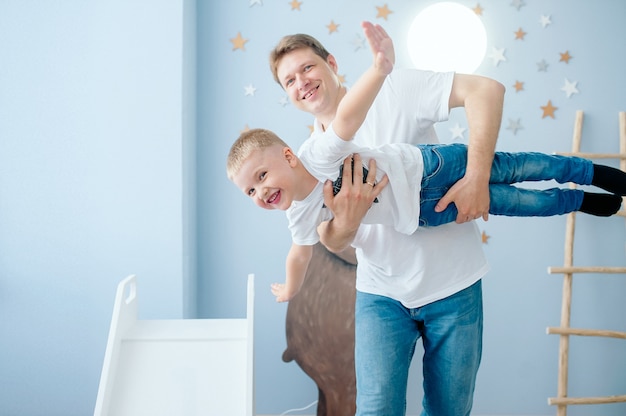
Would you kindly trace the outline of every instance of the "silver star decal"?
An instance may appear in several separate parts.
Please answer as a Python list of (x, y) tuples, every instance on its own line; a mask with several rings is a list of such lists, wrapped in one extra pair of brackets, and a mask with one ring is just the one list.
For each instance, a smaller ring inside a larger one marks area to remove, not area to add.
[(520, 8), (526, 5), (524, 1), (525, 0), (514, 0), (511, 2), (511, 6), (515, 7), (519, 12)]
[(511, 119), (509, 119), (509, 124), (507, 127), (507, 129), (512, 131), (514, 135), (516, 134), (517, 130), (521, 129), (523, 128), (520, 122), (520, 119), (515, 120)]
[(547, 72), (547, 69), (549, 65), (545, 60), (543, 60), (537, 63), (538, 69), (538, 71), (543, 72)]

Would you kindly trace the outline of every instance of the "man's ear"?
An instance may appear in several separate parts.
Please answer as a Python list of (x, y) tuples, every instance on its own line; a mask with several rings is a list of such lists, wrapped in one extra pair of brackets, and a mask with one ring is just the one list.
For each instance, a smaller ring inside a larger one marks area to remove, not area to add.
[(288, 162), (291, 167), (295, 167), (296, 166), (298, 162), (298, 158), (297, 157), (293, 152), (293, 150), (289, 147), (284, 147), (283, 149), (283, 153), (286, 161)]
[(327, 64), (328, 64), (335, 74), (337, 74), (338, 69), (338, 65), (336, 60), (334, 56), (331, 54), (330, 53), (326, 59)]

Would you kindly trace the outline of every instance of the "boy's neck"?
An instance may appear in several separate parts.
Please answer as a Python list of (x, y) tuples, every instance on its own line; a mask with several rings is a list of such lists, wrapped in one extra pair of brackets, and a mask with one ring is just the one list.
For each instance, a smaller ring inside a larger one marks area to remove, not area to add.
[(297, 168), (297, 182), (299, 186), (296, 197), (294, 198), (296, 201), (300, 201), (306, 199), (313, 191), (319, 182), (300, 162), (298, 170)]

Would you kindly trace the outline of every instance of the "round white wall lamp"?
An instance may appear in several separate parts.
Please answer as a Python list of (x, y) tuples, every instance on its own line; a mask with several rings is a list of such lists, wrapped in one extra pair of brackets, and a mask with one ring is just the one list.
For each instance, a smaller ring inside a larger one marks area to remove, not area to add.
[(427, 7), (416, 16), (409, 29), (407, 43), (411, 60), (416, 68), (437, 71), (454, 71), (462, 73), (473, 73), (483, 61), (486, 52), (487, 42), (486, 30), (481, 20), (472, 9), (455, 2), (440, 2)]

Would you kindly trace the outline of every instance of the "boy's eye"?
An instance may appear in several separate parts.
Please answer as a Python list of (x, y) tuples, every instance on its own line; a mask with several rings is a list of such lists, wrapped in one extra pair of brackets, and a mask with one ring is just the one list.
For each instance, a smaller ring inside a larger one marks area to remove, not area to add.
[(290, 79), (285, 82), (285, 86), (289, 86), (293, 84), (294, 80), (292, 79)]
[(268, 172), (261, 172), (259, 175), (259, 180), (263, 180), (267, 173)]
[(252, 188), (248, 190), (247, 193), (248, 196), (251, 197), (254, 195), (255, 190), (256, 189)]

